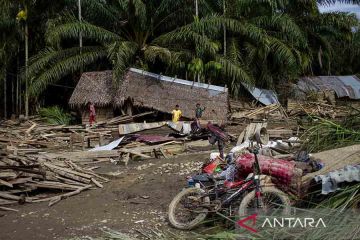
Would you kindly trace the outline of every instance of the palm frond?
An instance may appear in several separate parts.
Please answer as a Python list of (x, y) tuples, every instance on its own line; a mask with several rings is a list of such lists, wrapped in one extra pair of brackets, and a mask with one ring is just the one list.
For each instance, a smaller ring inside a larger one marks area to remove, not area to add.
[(154, 63), (157, 57), (158, 58), (163, 62), (166, 63), (170, 63), (171, 61), (171, 53), (169, 49), (163, 47), (157, 46), (148, 46), (144, 52), (145, 60), (146, 60)]
[(131, 65), (134, 61), (134, 56), (135, 58), (136, 53), (139, 49), (139, 47), (136, 43), (128, 41), (119, 41), (108, 45), (107, 47), (108, 53), (108, 57), (111, 61), (113, 65), (114, 70), (113, 68), (115, 78), (117, 81), (121, 81), (122, 77), (123, 74), (127, 67)]
[(162, 35), (155, 39), (154, 39), (153, 43), (159, 45), (163, 45), (167, 46), (175, 44), (179, 42), (189, 43), (193, 43), (199, 48), (203, 49), (207, 52), (211, 54), (215, 54), (219, 49), (219, 46), (212, 41), (211, 39), (204, 35), (200, 33), (194, 31), (188, 26), (186, 26), (181, 28)]
[(270, 41), (270, 48), (272, 53), (274, 57), (281, 66), (281, 63), (286, 64), (289, 66), (293, 66), (300, 62), (300, 61), (294, 54), (292, 49), (284, 43), (278, 39), (277, 38), (269, 37)]
[(270, 31), (270, 32), (274, 31), (278, 31), (284, 40), (288, 39), (290, 42), (294, 42), (300, 45), (304, 48), (308, 47), (307, 46), (307, 40), (303, 32), (300, 28), (294, 21), (291, 17), (285, 14), (275, 14), (277, 15), (267, 16), (263, 16), (253, 19), (252, 20), (253, 23), (258, 26), (262, 28), (264, 28)]
[[(98, 60), (107, 56), (107, 50), (103, 47), (95, 47), (87, 49), (89, 50), (85, 52), (82, 48), (80, 54), (80, 47), (79, 49), (79, 53), (75, 55), (70, 56), (66, 56), (66, 58), (57, 60), (56, 63), (47, 69), (46, 69), (37, 76), (34, 77), (34, 79), (30, 85), (30, 95), (37, 95), (43, 91), (49, 84), (57, 81), (68, 74), (73, 73), (84, 67), (89, 64), (96, 62)], [(59, 55), (63, 55), (60, 49)]]
[[(115, 23), (113, 22), (119, 21), (119, 17), (116, 12), (112, 5), (106, 2), (107, 1), (91, 0), (81, 0), (82, 13), (82, 17), (85, 19), (101, 19), (101, 21)], [(72, 6), (77, 6), (78, 0), (66, 0), (67, 5)]]
[(115, 33), (112, 32), (105, 29), (86, 22), (80, 22), (75, 19), (70, 19), (70, 21), (66, 23), (59, 25), (54, 25), (49, 27), (47, 32), (45, 36), (47, 41), (50, 45), (55, 45), (53, 44), (59, 45), (60, 41), (64, 39), (75, 39), (79, 38), (79, 34), (81, 33), (82, 37), (85, 38), (97, 41), (97, 42), (104, 43), (112, 41), (116, 41), (121, 40), (121, 37)]
[[(28, 72), (29, 78), (31, 78), (37, 75), (37, 74), (45, 69), (50, 67), (58, 61), (60, 61), (68, 57), (70, 57), (80, 53), (79, 47), (75, 47), (62, 50), (56, 50), (53, 48), (48, 47), (42, 50), (37, 54), (30, 58), (29, 61)], [(83, 47), (80, 51), (84, 52), (92, 51), (98, 49), (96, 46), (95, 48), (91, 46), (89, 47)], [(22, 76), (24, 76), (25, 69), (21, 68)]]
[(218, 56), (217, 58), (217, 62), (219, 62), (222, 66), (222, 70), (221, 68), (222, 75), (229, 79), (231, 88), (236, 91), (240, 88), (240, 82), (246, 83), (252, 85), (255, 83), (254, 79), (251, 73), (247, 68), (246, 66), (242, 65), (238, 62), (233, 62), (228, 59), (223, 57), (224, 56)]

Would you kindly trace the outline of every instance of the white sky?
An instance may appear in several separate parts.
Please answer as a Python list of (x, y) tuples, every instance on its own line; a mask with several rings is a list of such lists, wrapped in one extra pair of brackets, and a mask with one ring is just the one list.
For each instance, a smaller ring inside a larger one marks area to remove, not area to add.
[(360, 7), (359, 5), (345, 4), (339, 3), (334, 4), (329, 6), (320, 6), (320, 10), (321, 12), (338, 11), (348, 12), (352, 13), (356, 13), (359, 19), (360, 17)]

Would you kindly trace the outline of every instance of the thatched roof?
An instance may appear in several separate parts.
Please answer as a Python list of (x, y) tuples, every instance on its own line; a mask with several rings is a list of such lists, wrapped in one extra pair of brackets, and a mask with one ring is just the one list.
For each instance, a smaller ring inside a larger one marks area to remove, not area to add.
[(111, 104), (113, 99), (114, 92), (112, 82), (112, 71), (102, 71), (100, 72), (86, 72), (82, 74), (80, 79), (69, 101), (70, 106), (74, 107), (76, 106), (78, 107), (86, 105), (89, 102), (93, 102), (97, 106), (105, 106)]
[(134, 105), (155, 109), (164, 112), (171, 112), (177, 103), (180, 107), (184, 117), (193, 118), (195, 114), (194, 112), (196, 103), (200, 103), (202, 107), (206, 107), (206, 110), (203, 115), (203, 119), (226, 120), (228, 109), (228, 92), (227, 88), (206, 84), (177, 79), (159, 75), (132, 68), (125, 74), (122, 86), (118, 89), (114, 99), (114, 103), (117, 107), (123, 105), (124, 101), (130, 99)]
[(195, 114), (194, 112), (196, 103), (200, 103), (202, 107), (207, 107), (203, 115), (203, 119), (210, 120), (226, 120), (228, 109), (228, 92), (227, 88), (206, 84), (167, 77), (137, 69), (130, 68), (124, 76), (122, 83), (115, 92), (112, 79), (112, 71), (90, 72), (83, 73), (68, 103), (72, 106), (82, 106), (91, 101), (97, 106), (105, 106), (110, 104), (114, 106), (119, 107), (123, 105), (125, 101), (130, 100), (133, 105), (154, 109), (163, 112), (171, 113), (177, 103), (180, 107), (184, 117), (193, 118)]

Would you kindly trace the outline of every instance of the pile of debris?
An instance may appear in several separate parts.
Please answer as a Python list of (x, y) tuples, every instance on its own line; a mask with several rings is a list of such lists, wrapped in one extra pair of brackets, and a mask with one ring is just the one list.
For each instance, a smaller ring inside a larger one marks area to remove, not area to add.
[[(13, 151), (9, 151), (8, 156), (0, 158), (0, 183), (1, 187), (0, 196), (0, 205), (5, 205), (17, 203), (42, 202), (49, 201), (49, 207), (63, 199), (77, 194), (85, 190), (95, 187), (103, 187), (103, 183), (109, 180), (98, 175), (91, 170), (94, 168), (87, 168), (81, 167), (69, 160), (54, 159), (46, 158), (40, 155), (27, 154), (26, 152), (18, 152), (14, 149)], [(44, 193), (44, 189), (53, 191)]]
[(317, 116), (325, 118), (332, 118), (330, 119), (339, 118), (344, 118), (348, 114), (348, 110), (346, 107), (342, 106), (333, 105), (322, 102), (309, 102), (311, 101), (302, 102), (290, 100), (288, 102), (288, 114), (290, 117), (305, 116), (303, 115)]
[(118, 117), (99, 123), (94, 127), (78, 125), (69, 126), (45, 124), (39, 117), (33, 117), (26, 121), (15, 121), (9, 120), (1, 123), (0, 134), (0, 206), (12, 204), (49, 201), (49, 207), (63, 199), (74, 195), (86, 190), (98, 187), (102, 188), (107, 179), (93, 171), (98, 168), (97, 164), (104, 162), (127, 165), (130, 159), (168, 158), (173, 155), (184, 153), (188, 148), (190, 152), (209, 150), (209, 144), (207, 140), (194, 140), (184, 131), (188, 131), (188, 123), (169, 124), (165, 122), (145, 123), (133, 123), (134, 117), (147, 115), (149, 112), (131, 117), (127, 116)]
[(283, 119), (287, 117), (287, 114), (280, 104), (273, 104), (262, 107), (253, 108), (240, 111), (233, 112), (231, 115), (230, 119), (234, 122), (242, 122), (247, 119), (251, 120), (274, 119), (279, 120)]

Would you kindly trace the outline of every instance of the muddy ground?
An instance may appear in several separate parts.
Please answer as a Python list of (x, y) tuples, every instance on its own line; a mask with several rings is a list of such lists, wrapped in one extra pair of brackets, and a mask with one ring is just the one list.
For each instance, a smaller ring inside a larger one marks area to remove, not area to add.
[(175, 230), (170, 227), (167, 221), (167, 209), (172, 198), (187, 184), (186, 176), (199, 169), (204, 160), (208, 159), (209, 153), (185, 155), (167, 159), (156, 159), (130, 163), (128, 167), (116, 165), (109, 163), (102, 165), (97, 171), (103, 174), (112, 175), (110, 182), (105, 184), (103, 189), (90, 190), (62, 201), (49, 208), (46, 203), (36, 203), (12, 206), (20, 212), (0, 212), (0, 240), (17, 240), (24, 239), (28, 240), (69, 239), (76, 237), (88, 236), (93, 237), (101, 236), (102, 230), (107, 228), (137, 236), (151, 235), (152, 230), (159, 231)]

